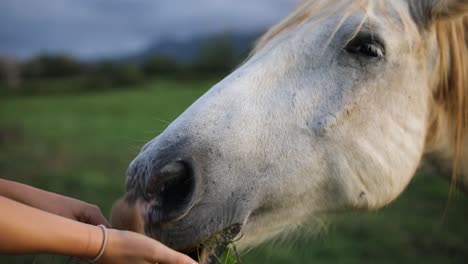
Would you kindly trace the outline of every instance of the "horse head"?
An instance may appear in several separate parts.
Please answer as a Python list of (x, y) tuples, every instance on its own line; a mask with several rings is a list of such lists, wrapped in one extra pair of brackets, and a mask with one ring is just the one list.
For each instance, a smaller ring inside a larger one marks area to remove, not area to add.
[(141, 219), (143, 232), (178, 250), (189, 253), (198, 251), (202, 262), (208, 262), (229, 242), (240, 237), (235, 243), (242, 248), (252, 246), (307, 222), (336, 212), (375, 209), (387, 205), (403, 191), (424, 160), (450, 175), (455, 166), (462, 175), (468, 175), (468, 167), (449, 161), (468, 155), (468, 148), (458, 147), (466, 125), (467, 107), (465, 90), (467, 75), (467, 19), (463, 16), (468, 9), (468, 2), (464, 0), (440, 0), (424, 1), (408, 0), (312, 1), (304, 1), (283, 21), (269, 30), (259, 41), (249, 59), (195, 102), (158, 136), (145, 145), (129, 167), (127, 178), (127, 197), (124, 202), (141, 208), (135, 214)]

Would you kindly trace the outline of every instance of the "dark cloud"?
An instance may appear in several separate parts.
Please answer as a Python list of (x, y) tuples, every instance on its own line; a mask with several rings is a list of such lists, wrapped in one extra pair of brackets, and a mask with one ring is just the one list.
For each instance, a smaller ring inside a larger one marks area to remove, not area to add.
[(1, 0), (0, 5), (0, 54), (11, 54), (23, 57), (47, 51), (54, 52), (61, 51), (75, 54), (84, 57), (109, 56), (138, 50), (155, 40), (163, 37), (184, 38), (199, 34), (223, 31), (250, 31), (257, 30), (267, 27), (288, 13), (299, 0), (111, 0)]

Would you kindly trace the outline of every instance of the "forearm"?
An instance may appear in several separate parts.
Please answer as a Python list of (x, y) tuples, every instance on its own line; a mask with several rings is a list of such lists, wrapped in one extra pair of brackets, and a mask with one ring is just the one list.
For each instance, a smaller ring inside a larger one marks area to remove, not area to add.
[(5, 253), (17, 254), (26, 253), (50, 253), (93, 258), (96, 255), (100, 248), (103, 237), (101, 228), (77, 222), (30, 207), (14, 201), (0, 195), (0, 210), (2, 214), (0, 217), (0, 252)]
[(64, 202), (68, 200), (74, 198), (65, 197), (61, 195), (35, 188), (34, 187), (19, 183), (2, 179), (0, 179), (0, 195), (13, 200), (30, 206), (36, 208), (49, 212), (56, 213), (56, 209), (63, 205)]

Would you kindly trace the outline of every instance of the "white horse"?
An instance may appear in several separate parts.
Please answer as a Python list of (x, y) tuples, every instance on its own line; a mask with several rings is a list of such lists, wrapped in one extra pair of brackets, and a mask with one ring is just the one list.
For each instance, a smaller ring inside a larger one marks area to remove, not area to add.
[[(468, 190), (468, 142), (462, 140), (468, 128), (468, 54), (467, 50), (468, 34), (468, 0), (309, 0), (301, 3), (294, 12), (264, 35), (248, 60), (194, 103), (160, 135), (147, 144), (129, 167), (127, 179), (128, 195), (114, 210), (114, 222), (123, 228), (131, 228), (132, 222), (120, 224), (115, 220), (130, 215), (136, 219), (139, 230), (193, 256), (200, 255), (200, 262), (209, 263), (229, 241), (242, 234), (236, 244), (242, 248), (252, 246), (309, 221), (333, 213), (352, 210), (366, 210), (379, 208), (393, 201), (406, 187), (418, 168), (428, 165)], [(140, 211), (127, 209), (137, 204)]]

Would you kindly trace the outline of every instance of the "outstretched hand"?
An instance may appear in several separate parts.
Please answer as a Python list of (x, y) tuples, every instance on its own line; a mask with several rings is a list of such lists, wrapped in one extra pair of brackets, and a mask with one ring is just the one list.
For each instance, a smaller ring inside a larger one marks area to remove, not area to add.
[[(23, 204), (0, 195), (0, 211), (8, 212), (8, 217), (0, 217), (0, 253), (14, 254), (37, 253), (49, 253), (74, 256), (86, 259), (93, 259), (99, 256), (98, 262), (104, 264), (118, 263), (125, 264), (137, 263), (182, 264), (191, 264), (196, 262), (187, 256), (170, 249), (158, 242), (141, 234), (127, 231), (120, 231), (112, 229), (105, 229), (91, 225), (85, 224), (52, 214)], [(71, 207), (67, 210), (57, 208), (62, 213), (70, 213), (74, 207), (82, 204), (69, 200)], [(77, 218), (75, 214), (69, 214), (70, 218)], [(85, 208), (85, 212), (90, 211)]]
[(93, 225), (99, 225), (101, 224), (107, 227), (111, 227), (109, 223), (104, 216), (101, 210), (98, 206), (75, 199), (67, 197), (63, 197), (63, 205), (57, 208), (58, 214), (61, 214), (66, 217), (81, 222)]
[(96, 225), (104, 224), (107, 228), (111, 226), (104, 216), (101, 210), (98, 206), (76, 199), (70, 197), (64, 196), (57, 194), (50, 194), (49, 201), (38, 208), (45, 211), (87, 224)]
[(197, 262), (187, 256), (171, 249), (159, 242), (143, 235), (129, 231), (122, 231), (113, 229), (109, 229), (108, 232), (109, 239), (103, 255), (100, 259), (98, 263), (107, 264), (122, 264), (139, 263), (152, 264), (156, 263), (161, 264), (194, 264)]

